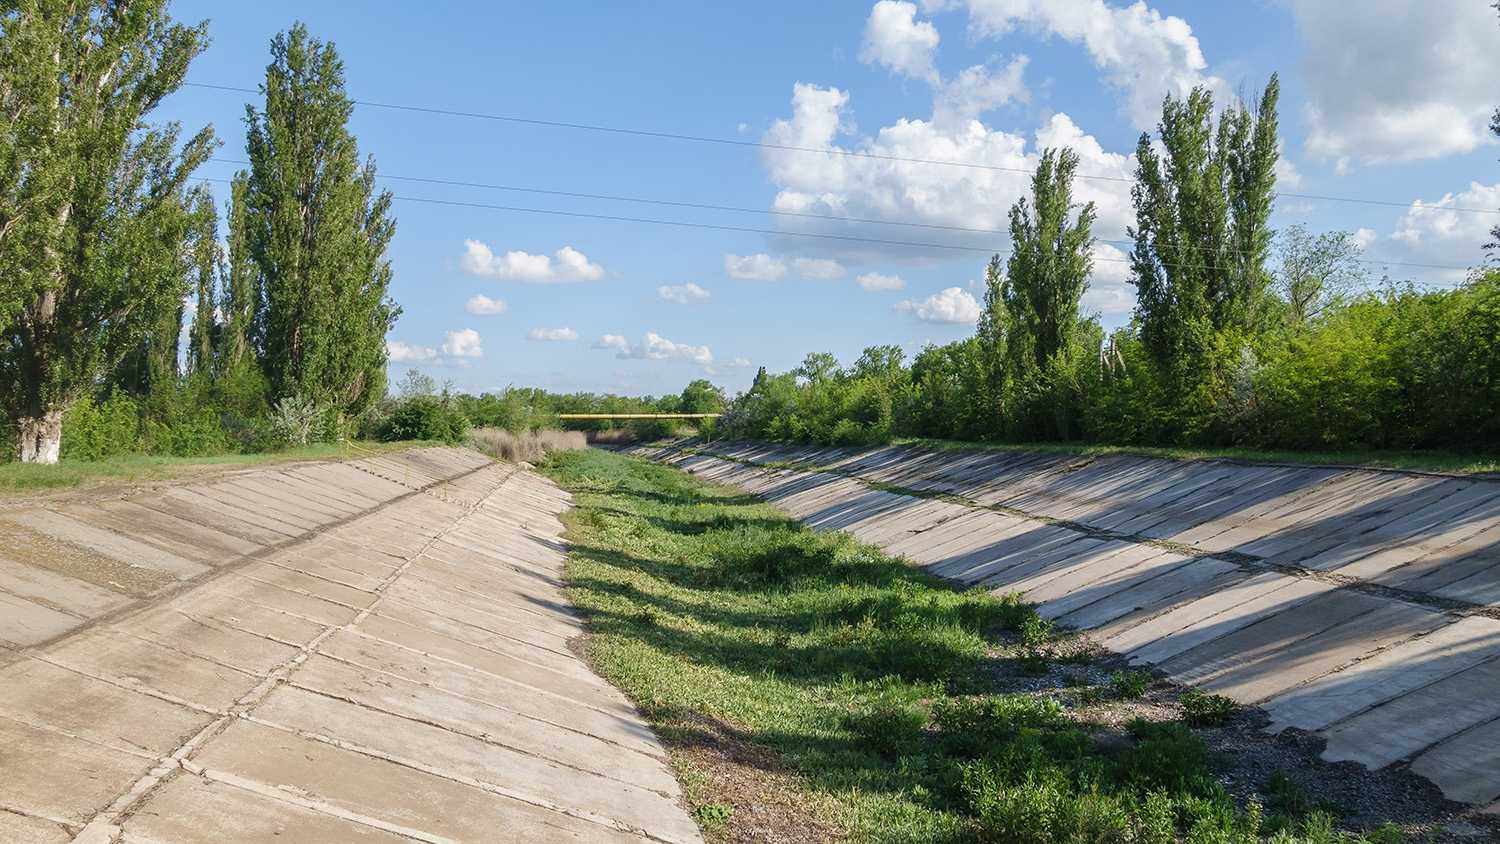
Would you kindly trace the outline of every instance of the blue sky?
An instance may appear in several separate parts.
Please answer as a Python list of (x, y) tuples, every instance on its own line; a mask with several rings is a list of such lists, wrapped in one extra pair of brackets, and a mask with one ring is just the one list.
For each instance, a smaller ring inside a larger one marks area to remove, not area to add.
[[(1006, 235), (952, 229), (1004, 229), (1006, 211), (1025, 187), (1024, 171), (1046, 145), (1068, 144), (1081, 152), (1079, 198), (1098, 203), (1101, 243), (1086, 305), (1112, 327), (1126, 321), (1132, 301), (1122, 262), (1129, 201), (1130, 154), (1141, 131), (1154, 125), (1162, 95), (1203, 84), (1228, 97), (1258, 90), (1273, 71), (1282, 79), (1283, 192), (1374, 200), (1395, 206), (1281, 197), (1275, 223), (1357, 233), (1373, 275), (1452, 285), (1462, 270), (1381, 266), (1378, 261), (1465, 267), (1480, 262), (1485, 233), (1500, 217), (1445, 208), (1500, 208), (1500, 153), (1484, 127), (1500, 96), (1500, 18), (1481, 0), (1367, 0), (1356, 17), (1338, 0), (1120, 3), (1116, 0), (884, 0), (878, 3), (423, 4), (175, 3), (179, 20), (209, 19), (213, 45), (191, 68), (189, 81), (254, 88), (262, 78), (270, 38), (300, 17), (318, 37), (335, 42), (346, 64), (349, 93), (357, 100), (747, 141), (753, 145), (710, 144), (358, 106), (351, 127), (381, 174), (918, 224), (928, 228), (685, 208), (388, 180), (397, 199), (392, 294), (405, 311), (391, 335), (394, 376), (414, 365), (471, 392), (527, 384), (562, 391), (675, 392), (696, 376), (742, 390), (759, 366), (790, 369), (810, 350), (830, 351), (848, 363), (867, 345), (896, 342), (909, 351), (971, 333), (986, 250), (1006, 251)], [(219, 159), (243, 160), (245, 94), (190, 87), (171, 97), (157, 117), (215, 126), (224, 142)], [(667, 226), (417, 202), (416, 198), (770, 230), (774, 234)], [(201, 175), (228, 179), (237, 165), (215, 161)], [(923, 244), (915, 246), (799, 236), (817, 234)], [(810, 148), (799, 152), (755, 147), (755, 142)], [(817, 150), (855, 151), (883, 157), (849, 157)]]

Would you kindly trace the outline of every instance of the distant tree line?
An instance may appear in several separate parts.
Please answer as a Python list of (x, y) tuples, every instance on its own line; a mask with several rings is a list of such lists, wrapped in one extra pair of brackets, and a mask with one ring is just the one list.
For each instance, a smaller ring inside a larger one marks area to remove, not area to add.
[(96, 457), (137, 449), (188, 455), (344, 436), (385, 395), (386, 333), (400, 312), (386, 295), (391, 273), (385, 253), (394, 231), (389, 194), (376, 190), (374, 164), (361, 158), (347, 126), (354, 105), (344, 91), (344, 68), (333, 45), (314, 39), (300, 23), (273, 39), (259, 107), (246, 106), (246, 144), (250, 166), (229, 184), (223, 229), (214, 192), (191, 176), (220, 144), (210, 126), (185, 139), (176, 124), (152, 125), (149, 115), (182, 84), (191, 62), (208, 44), (206, 25), (186, 26), (169, 19), (165, 0), (30, 0), (0, 9), (0, 403), (20, 461), (55, 462), (61, 455)]
[(391, 440), (411, 439), (460, 441), (469, 427), (497, 428), (519, 433), (558, 428), (595, 433), (608, 431), (643, 440), (657, 439), (688, 429), (702, 429), (705, 424), (687, 420), (559, 420), (558, 414), (720, 413), (726, 401), (723, 391), (704, 378), (692, 381), (677, 395), (633, 397), (587, 392), (561, 394), (535, 388), (511, 388), (478, 394), (458, 393), (437, 384), (433, 378), (418, 370), (410, 370), (396, 386), (396, 395), (385, 410), (383, 425), (377, 434)]
[(1130, 270), (1138, 301), (1130, 324), (1109, 334), (1079, 307), (1092, 267), (1094, 207), (1075, 203), (1071, 190), (1079, 158), (1068, 149), (1045, 150), (1027, 196), (1010, 209), (1011, 255), (988, 263), (983, 311), (974, 337), (924, 348), (908, 365), (899, 346), (872, 346), (847, 368), (827, 353), (811, 354), (790, 373), (759, 372), (750, 388), (731, 402), (718, 430), (721, 435), (851, 445), (918, 437), (1021, 442), (1075, 440), (1131, 444), (1239, 445), (1299, 449), (1408, 448), (1496, 448), (1500, 443), (1500, 271), (1484, 267), (1456, 289), (1424, 291), (1406, 283), (1369, 284), (1355, 242), (1347, 232), (1313, 233), (1298, 225), (1273, 233), (1269, 223), (1275, 197), (1278, 81), (1274, 75), (1254, 104), (1239, 103), (1217, 115), (1208, 90), (1166, 98), (1156, 138), (1143, 133), (1137, 146)]

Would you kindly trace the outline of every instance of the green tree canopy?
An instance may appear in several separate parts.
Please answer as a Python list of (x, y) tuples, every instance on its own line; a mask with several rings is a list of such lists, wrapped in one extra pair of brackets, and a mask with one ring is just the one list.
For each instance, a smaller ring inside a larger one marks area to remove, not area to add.
[(333, 44), (319, 41), (300, 23), (271, 41), (272, 60), (261, 88), (265, 98), (264, 112), (247, 107), (248, 151), (251, 164), (245, 198), (249, 251), (257, 267), (265, 301), (257, 334), (262, 344), (262, 363), (274, 396), (298, 395), (348, 415), (358, 414), (384, 395), (385, 337), (400, 311), (387, 295), (391, 272), (385, 252), (396, 228), (388, 214), (392, 195), (376, 191), (374, 161), (360, 163), (356, 140), (347, 127), (354, 106), (344, 90), (344, 69)]
[(183, 187), (191, 171), (209, 155), (215, 143), (208, 127), (183, 143), (176, 125), (152, 127), (145, 120), (163, 98), (179, 88), (190, 62), (207, 44), (205, 25), (183, 26), (168, 18), (165, 0), (30, 1), (6, 4), (0, 34), (0, 312), (0, 399), (18, 431), (20, 460), (55, 463), (59, 451), (63, 411), (168, 315), (177, 313), (186, 289), (182, 250), (187, 224)]

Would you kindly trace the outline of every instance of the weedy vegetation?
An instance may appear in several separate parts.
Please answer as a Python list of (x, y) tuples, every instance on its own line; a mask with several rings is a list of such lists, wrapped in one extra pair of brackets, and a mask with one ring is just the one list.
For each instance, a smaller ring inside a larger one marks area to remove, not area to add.
[[(570, 598), (591, 618), (588, 660), (635, 701), (671, 749), (695, 816), (710, 840), (747, 840), (772, 834), (750, 824), (766, 795), (738, 792), (735, 777), (716, 776), (702, 760), (727, 745), (757, 749), (760, 769), (775, 769), (804, 812), (773, 832), (784, 840), (1047, 842), (1350, 842), (1372, 840), (1339, 830), (1335, 817), (1309, 809), (1270, 828), (1260, 801), (1237, 802), (1215, 778), (1213, 754), (1189, 721), (1133, 719), (1123, 728), (1092, 718), (1096, 708), (1071, 706), (1056, 690), (1006, 694), (993, 679), (996, 671), (1057, 662), (1052, 628), (1016, 597), (959, 591), (842, 534), (816, 534), (744, 494), (704, 483), (673, 469), (596, 449), (553, 453), (543, 470), (575, 495), (575, 508), (566, 515), (572, 552), (567, 571)], [(1183, 706), (1194, 722), (1233, 714), (1212, 695)], [(1119, 699), (1140, 696), (1150, 681), (1144, 674), (1123, 673), (1110, 684)]]

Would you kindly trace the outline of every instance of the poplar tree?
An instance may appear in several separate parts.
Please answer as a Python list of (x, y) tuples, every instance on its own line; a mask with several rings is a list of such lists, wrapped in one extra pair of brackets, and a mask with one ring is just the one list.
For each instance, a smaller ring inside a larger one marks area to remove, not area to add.
[(223, 262), (222, 251), (217, 237), (218, 217), (212, 193), (207, 186), (200, 184), (191, 191), (188, 198), (188, 271), (195, 302), (194, 316), (189, 332), (189, 343), (187, 355), (187, 372), (194, 375), (210, 373), (212, 367), (216, 334), (217, 284)]
[(1000, 403), (1006, 380), (1006, 352), (1010, 327), (1009, 313), (1006, 306), (1007, 281), (1003, 272), (1000, 255), (992, 256), (986, 267), (984, 307), (977, 326), (976, 335), (979, 343), (986, 395), (982, 401), (993, 413), (995, 424), (993, 432), (999, 432)]
[(263, 366), (274, 398), (296, 397), (352, 416), (383, 396), (386, 356), (384, 338), (399, 312), (386, 295), (392, 271), (384, 254), (396, 226), (388, 216), (391, 195), (376, 191), (373, 159), (360, 164), (356, 141), (347, 127), (354, 105), (344, 91), (344, 67), (333, 45), (316, 40), (301, 23), (272, 39), (272, 58), (261, 90), (265, 98), (265, 111), (247, 108), (249, 171), (246, 196), (248, 246), (263, 286), (264, 305), (258, 327)]
[(232, 180), (227, 215), (227, 263), (223, 274), (220, 307), (222, 314), (221, 336), (217, 355), (223, 372), (233, 372), (252, 359), (256, 346), (255, 332), (262, 300), (258, 269), (250, 253), (247, 204), (249, 175), (241, 170)]
[(1078, 322), (1080, 300), (1092, 269), (1092, 224), (1096, 215), (1093, 203), (1084, 204), (1073, 218), (1072, 182), (1080, 159), (1071, 149), (1045, 149), (1033, 178), (1031, 202), (1022, 196), (1010, 209), (1010, 228), (1013, 250), (1007, 264), (1008, 283), (1004, 295), (1012, 329), (1010, 339), (1018, 365), (1024, 362), (1043, 370), (1071, 341)]
[(1271, 241), (1269, 219), (1274, 199), (1279, 81), (1273, 74), (1253, 111), (1243, 102), (1221, 114), (1215, 129), (1213, 94), (1200, 87), (1183, 99), (1167, 96), (1159, 129), (1162, 155), (1143, 132), (1138, 144), (1136, 181), (1132, 193), (1137, 223), (1129, 230), (1134, 243), (1131, 260), (1142, 339), (1155, 358), (1164, 364), (1200, 361), (1213, 344), (1214, 332), (1232, 328), (1253, 332), (1262, 320), (1270, 276), (1264, 268)]
[(165, 314), (177, 311), (185, 292), (181, 264), (186, 222), (181, 190), (191, 171), (209, 155), (214, 143), (209, 127), (182, 143), (175, 123), (155, 128), (144, 122), (161, 100), (179, 87), (190, 63), (207, 45), (205, 24), (190, 28), (171, 21), (161, 0), (27, 0), (5, 4), (0, 20), (0, 204), (0, 309), (11, 316), (0, 320), (0, 399), (18, 434), (18, 458), (27, 462), (57, 462), (64, 410), (125, 356)]

